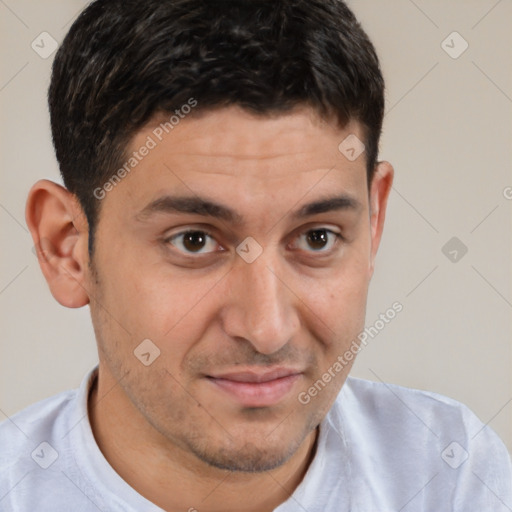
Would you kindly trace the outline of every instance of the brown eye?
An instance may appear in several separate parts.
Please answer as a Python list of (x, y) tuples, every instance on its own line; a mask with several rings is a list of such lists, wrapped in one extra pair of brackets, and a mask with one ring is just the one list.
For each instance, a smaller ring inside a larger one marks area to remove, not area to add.
[(293, 246), (294, 249), (298, 249), (303, 251), (312, 252), (327, 253), (331, 251), (342, 236), (341, 234), (326, 228), (319, 228), (317, 229), (309, 230), (299, 235)]
[(206, 236), (201, 232), (189, 232), (184, 235), (183, 240), (183, 246), (188, 250), (193, 252), (202, 250), (201, 249), (205, 246), (206, 242)]
[(189, 230), (187, 231), (181, 232), (169, 237), (167, 241), (179, 250), (179, 251), (190, 254), (201, 254), (214, 252), (218, 245), (211, 235), (204, 231), (198, 230)]
[(324, 248), (329, 242), (328, 237), (327, 230), (316, 230), (310, 231), (307, 235), (307, 241), (310, 246), (313, 250), (319, 250)]

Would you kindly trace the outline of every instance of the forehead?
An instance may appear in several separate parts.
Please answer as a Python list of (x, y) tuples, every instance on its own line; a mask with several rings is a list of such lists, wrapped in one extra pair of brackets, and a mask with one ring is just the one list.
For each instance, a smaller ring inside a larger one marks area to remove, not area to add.
[[(175, 124), (169, 125), (170, 116), (165, 114), (154, 117), (138, 135), (139, 139), (150, 132), (158, 138), (179, 140), (187, 146), (194, 146), (195, 151), (202, 154), (219, 155), (225, 154), (249, 158), (281, 156), (288, 154), (289, 147), (299, 142), (305, 152), (320, 143), (331, 144), (340, 137), (340, 128), (334, 121), (321, 118), (311, 107), (298, 107), (288, 113), (276, 115), (256, 115), (237, 106), (231, 106), (214, 110), (194, 111), (180, 119), (173, 118)], [(350, 130), (360, 132), (359, 124), (354, 121), (350, 125)]]
[(167, 114), (156, 117), (135, 135), (129, 146), (125, 157), (126, 161), (135, 164), (117, 189), (125, 194), (129, 191), (130, 201), (135, 207), (154, 200), (160, 195), (169, 193), (198, 194), (219, 200), (224, 197), (249, 204), (257, 198), (297, 200), (312, 187), (323, 197), (329, 192), (346, 192), (354, 196), (366, 192), (366, 161), (364, 153), (354, 160), (347, 158), (340, 146), (348, 136), (363, 140), (363, 130), (359, 123), (353, 121), (341, 129), (336, 123), (322, 119), (311, 108), (301, 108), (280, 116), (257, 116), (237, 107), (229, 107), (172, 119)]

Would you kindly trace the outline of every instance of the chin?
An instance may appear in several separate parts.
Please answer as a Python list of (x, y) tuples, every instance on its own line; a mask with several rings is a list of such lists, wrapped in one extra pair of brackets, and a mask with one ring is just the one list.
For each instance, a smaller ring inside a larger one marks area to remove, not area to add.
[(315, 426), (305, 425), (301, 430), (288, 428), (279, 429), (277, 423), (269, 433), (255, 428), (250, 431), (244, 429), (235, 435), (231, 435), (226, 431), (219, 437), (199, 436), (187, 436), (187, 440), (182, 438), (188, 451), (193, 454), (201, 461), (215, 468), (234, 472), (259, 473), (275, 469), (285, 464), (299, 449), (310, 433), (314, 430)]
[(293, 455), (299, 446), (284, 447), (282, 445), (279, 450), (274, 446), (257, 446), (251, 443), (248, 443), (238, 449), (234, 448), (221, 448), (215, 451), (208, 449), (202, 450), (192, 449), (193, 453), (201, 460), (209, 465), (218, 469), (227, 470), (233, 472), (258, 473), (272, 470), (285, 464)]

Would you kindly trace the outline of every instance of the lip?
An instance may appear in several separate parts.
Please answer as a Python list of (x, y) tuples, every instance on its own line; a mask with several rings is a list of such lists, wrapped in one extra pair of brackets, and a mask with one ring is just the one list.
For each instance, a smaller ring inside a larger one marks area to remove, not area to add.
[(268, 371), (254, 371), (232, 372), (214, 375), (208, 375), (207, 379), (219, 390), (246, 407), (266, 407), (278, 404), (281, 401), (288, 395), (296, 383), (302, 376), (302, 372), (298, 370), (286, 368), (279, 368)]

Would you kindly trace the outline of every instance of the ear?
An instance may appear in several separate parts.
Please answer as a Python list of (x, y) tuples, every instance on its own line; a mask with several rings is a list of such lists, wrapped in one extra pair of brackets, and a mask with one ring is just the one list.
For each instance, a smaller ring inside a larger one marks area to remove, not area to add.
[(88, 223), (75, 196), (63, 187), (48, 180), (40, 180), (32, 188), (29, 193), (26, 205), (26, 221), (32, 237), (41, 269), (54, 297), (61, 305), (72, 308), (81, 307), (89, 303), (89, 296), (85, 287), (88, 264)]
[(378, 163), (370, 187), (370, 216), (371, 238), (371, 253), (369, 269), (370, 276), (373, 274), (375, 258), (380, 242), (383, 230), (388, 197), (393, 184), (394, 168), (387, 162), (383, 161)]

